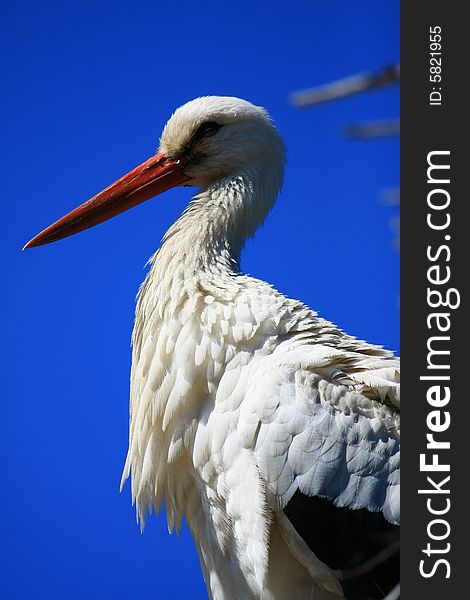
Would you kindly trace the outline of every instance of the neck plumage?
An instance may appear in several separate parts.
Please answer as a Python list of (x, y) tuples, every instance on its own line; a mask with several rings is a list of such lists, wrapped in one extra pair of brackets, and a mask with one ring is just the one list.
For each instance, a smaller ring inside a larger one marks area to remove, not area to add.
[[(283, 167), (283, 154), (280, 141), (279, 159), (263, 156), (252, 168), (241, 170), (210, 185), (195, 196), (187, 208), (166, 234), (160, 248), (151, 260), (152, 266), (139, 292), (132, 340), (133, 350), (131, 382), (131, 417), (129, 451), (123, 475), (124, 481), (132, 468), (132, 488), (139, 515), (143, 520), (151, 503), (158, 507), (163, 496), (170, 524), (185, 512), (186, 494), (174, 494), (170, 487), (172, 465), (193, 442), (191, 427), (195, 414), (203, 410), (205, 401), (215, 390), (234, 346), (222, 343), (230, 328), (231, 339), (241, 335), (230, 317), (234, 305), (246, 282), (246, 278), (235, 276), (240, 270), (240, 255), (245, 242), (263, 222), (273, 205), (282, 181)], [(219, 356), (211, 355), (218, 348), (223, 353)], [(241, 336), (250, 335), (242, 328)]]
[(240, 264), (240, 254), (247, 239), (252, 236), (265, 219), (274, 203), (282, 181), (282, 171), (278, 165), (264, 164), (217, 181), (209, 186), (194, 197), (185, 211), (166, 233), (160, 248), (151, 260), (161, 276), (168, 273), (169, 262), (176, 264), (184, 264), (188, 271), (188, 275), (199, 273), (212, 273), (219, 271), (238, 272)]
[[(209, 186), (194, 197), (185, 211), (166, 233), (160, 248), (150, 260), (152, 266), (139, 291), (136, 312), (136, 323), (144, 324), (150, 328), (155, 327), (156, 319), (161, 322), (175, 314), (184, 302), (201, 295), (224, 296), (227, 301), (236, 294), (238, 287), (234, 274), (239, 273), (241, 252), (245, 242), (263, 222), (273, 205), (282, 182), (283, 165), (270, 161), (259, 166), (220, 180)], [(138, 334), (134, 331), (134, 343)]]

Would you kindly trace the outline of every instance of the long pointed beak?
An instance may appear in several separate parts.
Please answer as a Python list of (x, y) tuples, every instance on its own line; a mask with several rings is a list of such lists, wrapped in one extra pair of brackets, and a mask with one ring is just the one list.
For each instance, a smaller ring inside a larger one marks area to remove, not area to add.
[(188, 159), (184, 158), (174, 161), (170, 160), (161, 153), (158, 153), (128, 173), (94, 197), (79, 206), (32, 238), (22, 250), (50, 243), (90, 228), (134, 206), (171, 188), (184, 183), (190, 179), (182, 170)]

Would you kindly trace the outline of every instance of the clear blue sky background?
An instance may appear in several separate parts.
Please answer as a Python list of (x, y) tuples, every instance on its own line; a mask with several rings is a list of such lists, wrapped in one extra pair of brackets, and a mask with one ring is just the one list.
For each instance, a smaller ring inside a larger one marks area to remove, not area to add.
[(129, 349), (135, 293), (144, 276), (144, 264), (167, 228), (186, 205), (191, 189), (176, 189), (90, 231), (50, 246), (21, 253), (20, 248), (32, 235), (148, 157), (156, 147), (161, 128), (175, 107), (194, 97), (207, 94), (236, 95), (267, 107), (283, 134), (289, 150), (287, 176), (279, 202), (264, 227), (245, 250), (244, 271), (268, 280), (284, 293), (299, 298), (351, 333), (398, 350), (398, 259), (388, 221), (394, 212), (380, 203), (380, 191), (399, 184), (399, 139), (351, 142), (340, 137), (340, 127), (345, 123), (399, 116), (399, 90), (390, 88), (301, 112), (287, 102), (290, 92), (365, 70), (374, 70), (399, 59), (399, 16), (398, 1), (245, 1), (158, 2), (17, 0), (2, 3), (1, 28), (2, 60), (2, 200), (1, 204), (2, 282), (1, 408), (0, 597), (4, 599), (70, 599), (205, 598), (205, 590), (195, 550), (187, 530), (169, 537), (164, 516), (150, 520), (143, 536), (136, 525), (128, 485), (120, 495), (118, 487), (127, 446)]

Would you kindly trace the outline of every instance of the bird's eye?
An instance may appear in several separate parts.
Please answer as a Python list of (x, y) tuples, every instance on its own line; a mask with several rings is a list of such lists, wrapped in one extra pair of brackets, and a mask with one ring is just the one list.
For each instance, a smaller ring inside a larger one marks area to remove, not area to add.
[(203, 122), (199, 127), (194, 133), (191, 141), (193, 143), (197, 142), (203, 138), (210, 137), (216, 134), (221, 127), (222, 126), (215, 122)]

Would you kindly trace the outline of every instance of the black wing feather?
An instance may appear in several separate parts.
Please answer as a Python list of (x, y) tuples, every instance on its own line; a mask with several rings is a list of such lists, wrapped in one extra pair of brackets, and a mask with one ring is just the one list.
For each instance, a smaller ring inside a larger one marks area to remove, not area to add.
[(284, 511), (295, 529), (319, 559), (333, 569), (342, 569), (344, 576), (342, 584), (346, 600), (381, 600), (399, 583), (400, 566), (399, 561), (399, 527), (389, 523), (380, 512), (371, 512), (366, 509), (355, 510), (337, 507), (327, 498), (309, 497), (297, 491), (289, 502)]

